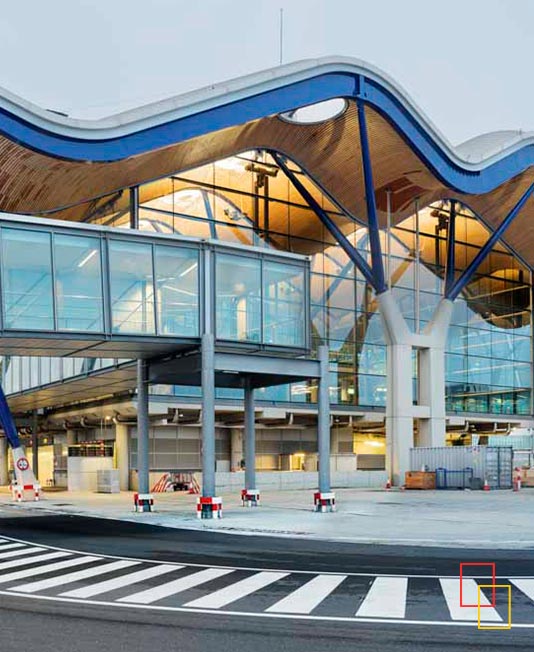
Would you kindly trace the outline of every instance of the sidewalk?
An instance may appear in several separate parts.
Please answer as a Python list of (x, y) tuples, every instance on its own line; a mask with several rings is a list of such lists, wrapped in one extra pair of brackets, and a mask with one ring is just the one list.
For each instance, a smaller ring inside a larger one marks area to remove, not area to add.
[(477, 547), (489, 549), (534, 549), (534, 489), (524, 489), (518, 493), (510, 491), (475, 492), (465, 491), (395, 491), (351, 489), (336, 490), (338, 509), (336, 513), (317, 514), (312, 511), (312, 491), (265, 492), (262, 496), (262, 505), (257, 508), (243, 508), (238, 495), (223, 495), (224, 517), (220, 520), (201, 521), (196, 518), (196, 496), (179, 493), (155, 494), (157, 512), (141, 514), (133, 513), (133, 493), (109, 494), (62, 492), (44, 493), (42, 502), (14, 503), (4, 489), (0, 495), (0, 514), (6, 516), (46, 513), (72, 514), (124, 520), (168, 527), (207, 530), (246, 535), (264, 535), (296, 538), (300, 537), (345, 542), (381, 544), (462, 547)]

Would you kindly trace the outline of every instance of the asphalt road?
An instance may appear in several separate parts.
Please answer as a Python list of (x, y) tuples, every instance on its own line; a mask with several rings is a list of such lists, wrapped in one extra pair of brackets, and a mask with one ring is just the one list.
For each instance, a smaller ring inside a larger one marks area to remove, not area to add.
[[(374, 652), (531, 650), (534, 633), (534, 603), (514, 588), (514, 608), (520, 621), (528, 626), (507, 631), (479, 631), (476, 626), (441, 622), (446, 606), (442, 595), (436, 595), (437, 579), (429, 580), (431, 576), (458, 576), (459, 561), (496, 561), (499, 577), (534, 576), (534, 551), (483, 553), (472, 550), (456, 550), (368, 546), (179, 530), (71, 516), (38, 515), (0, 518), (0, 536), (8, 538), (3, 545), (11, 550), (0, 554), (0, 565), (30, 563), (18, 560), (37, 545), (72, 550), (79, 558), (82, 553), (184, 565), (166, 570), (180, 581), (203, 569), (186, 567), (195, 564), (205, 567), (233, 567), (232, 576), (246, 583), (252, 575), (287, 572), (288, 576), (239, 600), (225, 609), (197, 611), (176, 607), (170, 598), (158, 602), (163, 608), (128, 604), (114, 592), (115, 602), (98, 600), (63, 601), (55, 588), (32, 586), (0, 585), (0, 652), (96, 652), (102, 650), (109, 652), (241, 652), (320, 652), (357, 650)], [(353, 602), (359, 590), (364, 597), (371, 582), (365, 574), (410, 576), (411, 602), (406, 606), (407, 621), (353, 619)], [(297, 588), (320, 574), (346, 574), (343, 585), (313, 612), (319, 619), (292, 617), (260, 617), (267, 604), (284, 597), (282, 586)], [(212, 591), (228, 591), (229, 578), (214, 579)], [(205, 600), (199, 589), (191, 588), (182, 595), (194, 600)], [(129, 563), (108, 559), (89, 562), (89, 573), (103, 563)], [(85, 586), (73, 577), (73, 589)], [(149, 566), (143, 561), (136, 561), (138, 570)], [(10, 539), (20, 540), (35, 546), (12, 543)], [(34, 581), (51, 574), (27, 578)], [(136, 569), (120, 570), (124, 575)], [(337, 613), (345, 617), (335, 620)]]

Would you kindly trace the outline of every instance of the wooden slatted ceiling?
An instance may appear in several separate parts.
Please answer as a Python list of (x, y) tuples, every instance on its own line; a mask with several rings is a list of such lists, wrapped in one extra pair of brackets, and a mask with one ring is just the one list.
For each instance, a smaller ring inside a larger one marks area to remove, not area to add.
[[(42, 214), (70, 207), (52, 216), (79, 221), (88, 210), (88, 205), (76, 205), (118, 191), (123, 188), (180, 172), (250, 149), (274, 149), (284, 153), (304, 168), (352, 215), (364, 220), (366, 216), (356, 107), (351, 103), (346, 112), (336, 119), (317, 125), (293, 125), (273, 116), (216, 132), (153, 152), (112, 163), (79, 163), (53, 159), (23, 148), (15, 143), (0, 137), (0, 210), (17, 213)], [(391, 189), (395, 224), (413, 213), (413, 200), (418, 196), (420, 205), (424, 206), (438, 199), (451, 196), (451, 192), (435, 178), (383, 116), (367, 108), (368, 125), (379, 218), (385, 225), (386, 189)], [(532, 169), (484, 196), (456, 196), (479, 212), (491, 227), (496, 227), (534, 178)], [(534, 265), (534, 201), (530, 200), (520, 219), (511, 227), (506, 237), (511, 246), (528, 262)], [(125, 193), (117, 199), (117, 207), (126, 208), (128, 199)], [(107, 197), (100, 199), (101, 204), (110, 201)]]

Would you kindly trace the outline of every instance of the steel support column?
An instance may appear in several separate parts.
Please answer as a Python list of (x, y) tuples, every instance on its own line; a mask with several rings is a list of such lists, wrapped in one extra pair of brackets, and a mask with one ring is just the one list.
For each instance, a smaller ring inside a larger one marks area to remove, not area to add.
[(149, 408), (148, 385), (148, 363), (144, 360), (137, 360), (137, 448), (138, 470), (138, 488), (139, 494), (145, 495), (149, 494)]
[(329, 348), (325, 344), (318, 347), (318, 356), (320, 364), (320, 375), (318, 391), (318, 450), (319, 492), (322, 494), (329, 493), (331, 489), (330, 466), (330, 412), (329, 389)]
[(214, 360), (214, 337), (212, 333), (203, 333), (201, 344), (201, 370), (202, 412), (202, 496), (206, 498), (215, 496), (215, 467), (216, 463), (215, 442), (215, 383)]
[(456, 210), (456, 201), (451, 199), (450, 206), (450, 213), (447, 232), (447, 249), (446, 270), (444, 295), (447, 297), (454, 283), (455, 271), (455, 232)]
[(375, 287), (377, 294), (381, 294), (387, 290), (387, 286), (385, 281), (379, 230), (371, 160), (364, 103), (357, 101), (359, 129), (364, 179), (370, 244), (373, 276), (375, 280)]
[(255, 428), (255, 411), (254, 390), (248, 378), (245, 383), (244, 392), (244, 435), (245, 457), (245, 490), (256, 490), (256, 451)]
[(135, 186), (130, 188), (130, 228), (137, 230), (139, 229), (139, 186)]

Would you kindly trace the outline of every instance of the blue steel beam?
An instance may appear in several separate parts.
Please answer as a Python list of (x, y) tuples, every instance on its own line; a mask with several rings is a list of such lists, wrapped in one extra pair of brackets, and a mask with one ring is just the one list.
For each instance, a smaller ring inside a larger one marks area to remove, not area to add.
[(453, 301), (466, 286), (469, 282), (483, 261), (491, 251), (493, 247), (502, 236), (506, 230), (521, 211), (524, 206), (534, 191), (534, 182), (527, 189), (515, 205), (508, 214), (502, 221), (498, 227), (490, 236), (486, 242), (469, 265), (460, 276), (445, 295), (447, 299)]
[(370, 244), (372, 265), (372, 272), (375, 280), (374, 284), (377, 294), (381, 294), (387, 290), (387, 285), (385, 279), (376, 206), (376, 204), (371, 161), (364, 104), (358, 99), (357, 106), (363, 168), (365, 188), (365, 196), (367, 211)]
[(2, 387), (0, 386), (0, 424), (8, 441), (12, 448), (17, 448), (20, 446), (20, 442), (15, 424), (10, 410)]
[(159, 149), (222, 129), (326, 100), (341, 97), (363, 101), (386, 119), (443, 184), (459, 192), (469, 194), (483, 194), (492, 190), (534, 165), (534, 144), (530, 142), (518, 147), (505, 156), (480, 168), (454, 160), (422, 117), (415, 112), (406, 98), (388, 82), (371, 73), (367, 75), (355, 64), (353, 72), (340, 62), (338, 71), (325, 69), (320, 66), (315, 70), (310, 70), (306, 79), (290, 81), (281, 78), (279, 86), (258, 92), (255, 87), (249, 95), (234, 101), (212, 107), (201, 112), (166, 120), (161, 116), (149, 127), (118, 135), (110, 131), (110, 137), (94, 138), (87, 129), (80, 128), (76, 136), (57, 132), (52, 124), (47, 128), (33, 123), (30, 116), (24, 118), (15, 111), (0, 107), (0, 134), (29, 149), (63, 160), (103, 162), (118, 161)]
[(290, 180), (305, 201), (316, 214), (325, 227), (336, 240), (357, 268), (362, 274), (370, 285), (378, 292), (375, 282), (375, 278), (373, 272), (367, 262), (354, 246), (349, 241), (335, 222), (320, 205), (298, 178), (295, 174), (287, 165), (283, 157), (275, 152), (270, 152), (276, 162)]
[(454, 283), (455, 269), (455, 231), (456, 209), (456, 200), (450, 200), (450, 213), (447, 234), (447, 254), (446, 265), (445, 288), (444, 293), (447, 297)]

